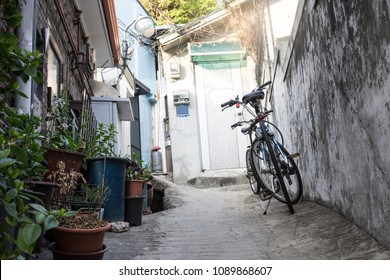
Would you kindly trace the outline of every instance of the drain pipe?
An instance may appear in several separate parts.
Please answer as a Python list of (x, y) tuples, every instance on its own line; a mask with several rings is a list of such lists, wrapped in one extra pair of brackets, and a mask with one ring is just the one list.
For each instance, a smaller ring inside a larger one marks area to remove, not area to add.
[[(35, 43), (36, 11), (36, 0), (31, 1), (26, 1), (24, 6), (22, 4), (21, 10), (21, 14), (23, 18), (20, 26), (17, 30), (17, 35), (19, 39), (19, 48), (27, 50), (31, 52), (34, 50)], [(18, 78), (19, 90), (25, 94), (28, 98), (17, 95), (15, 101), (15, 106), (20, 114), (29, 114), (32, 108), (33, 90), (33, 80), (31, 76), (25, 84), (21, 79)]]
[[(55, 0), (54, 2), (56, 6), (58, 12), (61, 19), (61, 22), (64, 28), (72, 50), (74, 55), (76, 67), (80, 76), (81, 80), (82, 80), (87, 91), (89, 96), (92, 96), (92, 90), (89, 83), (86, 78), (81, 68), (81, 64), (79, 60), (79, 56), (83, 57), (82, 58), (82, 62), (84, 61), (85, 57), (84, 53), (80, 52), (79, 51), (79, 42), (77, 42), (77, 46), (75, 43), (72, 36), (71, 31), (68, 25), (67, 26), (65, 15), (60, 4), (59, 0)], [(80, 11), (76, 10), (76, 21), (72, 22), (77, 25), (80, 23), (76, 22), (79, 20)], [(77, 34), (77, 38), (79, 41), (79, 34)], [(78, 25), (77, 28), (81, 28)]]

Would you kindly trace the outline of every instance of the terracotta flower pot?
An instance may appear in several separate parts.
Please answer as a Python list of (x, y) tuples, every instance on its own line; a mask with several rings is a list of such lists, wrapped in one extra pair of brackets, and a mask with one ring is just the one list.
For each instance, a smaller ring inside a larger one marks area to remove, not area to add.
[(137, 197), (142, 196), (142, 190), (144, 183), (144, 181), (142, 180), (127, 180), (125, 183), (125, 197)]
[(56, 242), (49, 244), (48, 248), (51, 252), (52, 251), (54, 261), (55, 260), (102, 260), (104, 255), (104, 254), (108, 249), (104, 243), (101, 250), (95, 252), (85, 253), (76, 253), (64, 252), (56, 249)]
[(50, 173), (57, 170), (57, 163), (62, 160), (65, 164), (65, 171), (69, 173), (72, 169), (76, 172), (80, 172), (85, 155), (83, 153), (68, 151), (67, 150), (47, 148), (44, 157), (47, 163), (47, 167), (48, 171), (45, 175), (45, 181), (51, 181), (47, 177)]
[(87, 253), (96, 252), (102, 250), (103, 246), (104, 233), (110, 229), (110, 224), (103, 227), (92, 229), (81, 229), (67, 228), (59, 226), (55, 228), (55, 234), (56, 250), (63, 252), (76, 253)]

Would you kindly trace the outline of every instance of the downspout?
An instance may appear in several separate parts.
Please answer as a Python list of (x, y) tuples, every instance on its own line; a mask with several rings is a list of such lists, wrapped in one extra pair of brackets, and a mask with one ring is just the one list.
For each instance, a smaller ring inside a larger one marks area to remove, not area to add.
[[(24, 49), (31, 52), (34, 50), (35, 43), (36, 17), (36, 0), (31, 1), (26, 1), (26, 4), (21, 6), (21, 11), (22, 21), (20, 26), (17, 30), (17, 35), (19, 39), (19, 48)], [(31, 76), (25, 84), (21, 79), (18, 79), (19, 89), (22, 93), (23, 92), (28, 98), (17, 95), (15, 101), (15, 106), (19, 113), (24, 114), (29, 114), (32, 108), (33, 90), (33, 80)]]

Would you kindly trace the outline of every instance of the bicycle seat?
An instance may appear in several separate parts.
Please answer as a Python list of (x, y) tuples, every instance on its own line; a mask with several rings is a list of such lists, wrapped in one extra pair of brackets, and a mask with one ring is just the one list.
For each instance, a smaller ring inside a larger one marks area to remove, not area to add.
[(255, 101), (257, 99), (264, 99), (264, 95), (265, 95), (263, 91), (258, 88), (257, 88), (252, 91), (252, 92), (247, 94), (243, 96), (242, 101), (245, 105), (246, 104), (250, 102)]

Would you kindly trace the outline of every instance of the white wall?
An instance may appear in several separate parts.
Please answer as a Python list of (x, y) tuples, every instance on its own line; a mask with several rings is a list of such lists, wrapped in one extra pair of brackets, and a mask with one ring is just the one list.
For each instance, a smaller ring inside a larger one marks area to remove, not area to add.
[[(239, 63), (231, 64), (231, 68), (221, 69), (220, 65), (213, 70), (209, 70), (193, 64), (187, 52), (185, 43), (181, 49), (176, 49), (175, 53), (163, 53), (164, 81), (160, 83), (164, 93), (168, 98), (169, 115), (173, 165), (173, 180), (178, 183), (184, 183), (201, 175), (203, 171), (220, 169), (239, 168), (245, 168), (245, 161), (246, 137), (241, 134), (239, 130), (231, 130), (230, 125), (239, 120), (239, 117), (233, 108), (222, 112), (220, 104), (236, 96), (248, 93), (256, 86), (252, 62), (249, 58), (246, 67), (233, 67)], [(176, 108), (173, 103), (173, 91), (188, 90), (190, 94), (189, 116), (182, 118), (176, 116)], [(174, 80), (169, 77), (169, 66), (170, 62), (179, 62), (181, 74), (180, 79)], [(216, 145), (220, 151), (218, 155), (210, 149)], [(212, 121), (217, 117), (222, 121), (216, 123)], [(233, 163), (231, 156), (236, 158)], [(208, 85), (204, 88), (206, 79)], [(217, 62), (211, 65), (217, 66)], [(160, 111), (164, 110), (161, 105)]]
[[(166, 91), (165, 93), (168, 97), (169, 117), (170, 125), (171, 141), (173, 165), (173, 171), (174, 181), (178, 183), (186, 183), (187, 180), (198, 176), (201, 169), (200, 146), (198, 128), (198, 116), (194, 83), (193, 66), (186, 54), (181, 54), (181, 56), (173, 55), (167, 53), (163, 54), (164, 68), (166, 75)], [(173, 91), (177, 90), (188, 90), (190, 94), (189, 116), (184, 118), (178, 118), (176, 115), (176, 108), (173, 104)], [(171, 61), (176, 61), (180, 63), (181, 77), (179, 80), (170, 80), (168, 66)]]

